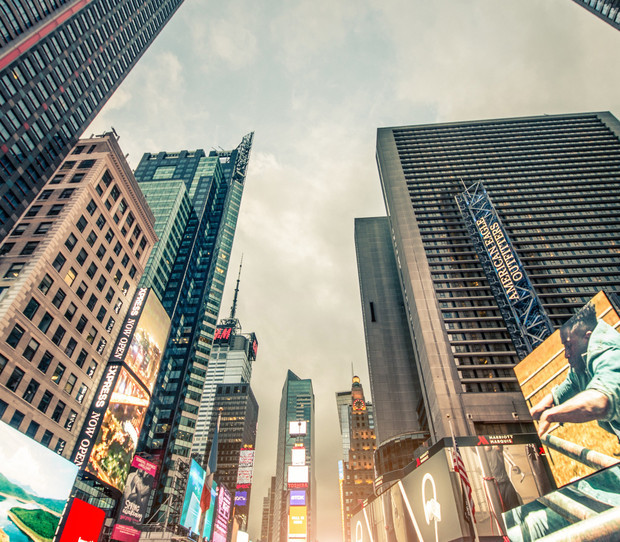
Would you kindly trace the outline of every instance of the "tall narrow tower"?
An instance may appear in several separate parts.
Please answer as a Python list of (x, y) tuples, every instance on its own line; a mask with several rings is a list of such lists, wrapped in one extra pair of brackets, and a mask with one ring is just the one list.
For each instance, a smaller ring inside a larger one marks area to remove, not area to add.
[(4, 236), (71, 149), (84, 130), (88, 126), (181, 4), (182, 0), (65, 0), (52, 2), (45, 0), (14, 0), (0, 3), (0, 180), (0, 237)]

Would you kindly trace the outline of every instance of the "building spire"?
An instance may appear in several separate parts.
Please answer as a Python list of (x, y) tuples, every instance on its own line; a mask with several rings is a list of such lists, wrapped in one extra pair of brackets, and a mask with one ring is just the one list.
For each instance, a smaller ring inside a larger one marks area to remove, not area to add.
[(238, 276), (234, 295), (233, 304), (231, 308), (230, 320), (235, 319), (236, 310), (239, 288), (241, 271), (243, 262), (243, 255), (242, 253), (241, 259)]

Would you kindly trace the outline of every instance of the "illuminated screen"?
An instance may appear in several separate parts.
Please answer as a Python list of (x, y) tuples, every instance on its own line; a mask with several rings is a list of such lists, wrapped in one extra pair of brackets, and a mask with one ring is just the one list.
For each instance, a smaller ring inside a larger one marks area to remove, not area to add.
[(289, 506), (289, 535), (306, 535), (306, 506)]
[(218, 487), (217, 483), (213, 480), (211, 490), (211, 497), (209, 509), (207, 510), (203, 533), (203, 537), (207, 540), (211, 540), (211, 533), (213, 525), (213, 518), (217, 503)]
[(225, 486), (221, 485), (218, 492), (218, 501), (214, 523), (213, 542), (226, 542), (227, 538), (228, 526), (232, 505), (232, 500), (230, 492), (226, 488)]
[(0, 531), (5, 531), (5, 540), (19, 542), (29, 540), (15, 524), (19, 523), (28, 530), (40, 530), (40, 537), (52, 539), (72, 489), (78, 470), (76, 465), (4, 423), (0, 421)]
[(124, 486), (137, 445), (138, 438), (150, 399), (143, 387), (131, 375), (123, 366), (115, 386), (99, 432), (92, 450), (86, 470), (104, 482), (122, 490)]
[(290, 490), (289, 495), (289, 504), (292, 506), (306, 506), (306, 490)]
[(246, 506), (247, 504), (247, 491), (237, 491), (235, 494), (235, 505), (238, 506)]
[[(555, 332), (514, 368), (528, 406), (534, 418), (541, 417), (537, 424), (538, 432), (549, 431), (542, 438), (557, 485), (561, 486), (596, 471), (603, 466), (613, 464), (620, 455), (619, 435), (620, 429), (620, 336), (618, 329), (619, 315), (604, 292), (600, 292), (559, 330)], [(610, 458), (599, 465), (588, 466), (567, 456), (567, 449), (576, 445), (578, 452), (584, 447), (601, 453)], [(594, 408), (599, 408), (598, 413), (588, 414)], [(584, 417), (597, 420), (580, 422)]]
[(304, 484), (307, 486), (309, 478), (309, 471), (308, 466), (288, 466), (288, 484), (289, 486), (297, 484)]
[(252, 484), (253, 469), (255, 450), (251, 449), (241, 449), (239, 456), (239, 464), (236, 485), (247, 487)]
[(194, 532), (198, 532), (201, 511), (200, 504), (205, 477), (205, 471), (193, 458), (191, 461), (185, 496), (180, 522), (180, 524)]
[(291, 453), (291, 459), (292, 465), (298, 466), (305, 465), (306, 459), (305, 448), (292, 448)]
[(289, 436), (303, 436), (307, 434), (307, 421), (289, 421)]
[(98, 508), (79, 499), (74, 498), (65, 524), (60, 538), (60, 542), (96, 542), (99, 538), (100, 533), (105, 519), (105, 512)]

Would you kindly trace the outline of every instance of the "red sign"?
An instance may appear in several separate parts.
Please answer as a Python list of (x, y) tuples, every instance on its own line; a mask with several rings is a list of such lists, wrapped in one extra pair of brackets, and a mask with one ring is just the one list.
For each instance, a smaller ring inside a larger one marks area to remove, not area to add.
[(218, 327), (215, 331), (213, 342), (215, 343), (222, 342), (229, 342), (233, 328), (231, 327)]
[(60, 538), (60, 542), (97, 542), (105, 519), (105, 512), (102, 510), (79, 499), (74, 498), (64, 527)]

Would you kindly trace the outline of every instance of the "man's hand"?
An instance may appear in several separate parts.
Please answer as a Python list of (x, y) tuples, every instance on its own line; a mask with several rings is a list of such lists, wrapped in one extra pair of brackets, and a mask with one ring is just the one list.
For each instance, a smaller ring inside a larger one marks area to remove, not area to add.
[(530, 414), (534, 420), (539, 420), (544, 411), (553, 407), (554, 403), (552, 394), (548, 394), (538, 403), (530, 410)]
[(549, 410), (547, 409), (540, 415), (538, 427), (538, 434), (540, 438), (549, 431), (551, 423), (548, 419)]

